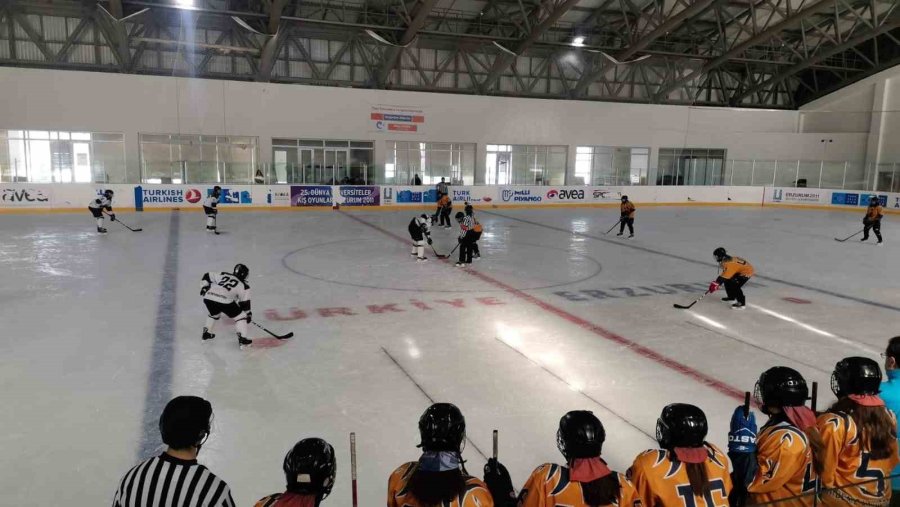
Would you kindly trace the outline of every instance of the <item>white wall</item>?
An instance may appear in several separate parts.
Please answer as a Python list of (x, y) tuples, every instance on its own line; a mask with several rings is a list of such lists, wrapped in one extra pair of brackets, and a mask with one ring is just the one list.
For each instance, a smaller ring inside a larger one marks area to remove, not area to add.
[[(483, 172), (485, 143), (569, 145), (568, 171), (573, 174), (575, 145), (637, 146), (652, 148), (651, 168), (656, 167), (659, 147), (702, 147), (726, 149), (728, 158), (864, 160), (867, 149), (867, 133), (843, 132), (828, 134), (834, 140), (824, 154), (818, 133), (800, 133), (800, 114), (796, 111), (745, 110), (554, 100), (523, 99), (209, 80), (0, 67), (0, 91), (5, 99), (0, 128), (61, 129), (125, 132), (129, 179), (139, 175), (138, 133), (178, 133), (259, 136), (261, 162), (271, 162), (271, 137), (372, 140), (376, 142), (376, 166), (384, 166), (384, 140), (399, 139), (478, 143), (477, 170)], [(369, 116), (371, 105), (388, 104), (422, 107), (427, 115), (424, 135), (390, 134), (374, 131)]]
[(873, 164), (900, 162), (900, 65), (869, 77), (810, 103), (801, 108), (801, 115), (804, 119), (804, 131), (815, 129), (821, 130), (864, 131), (867, 138), (866, 163)]

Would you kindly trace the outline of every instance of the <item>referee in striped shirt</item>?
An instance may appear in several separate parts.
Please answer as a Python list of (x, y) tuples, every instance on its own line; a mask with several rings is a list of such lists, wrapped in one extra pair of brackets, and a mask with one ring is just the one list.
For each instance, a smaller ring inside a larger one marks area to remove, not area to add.
[(201, 447), (209, 436), (212, 417), (212, 408), (209, 402), (199, 397), (191, 396), (179, 396), (169, 402), (160, 417), (159, 426), (163, 442), (167, 445), (167, 450), (158, 456), (146, 460), (129, 470), (122, 479), (114, 496), (113, 507), (196, 507), (235, 507), (228, 485), (196, 460)]

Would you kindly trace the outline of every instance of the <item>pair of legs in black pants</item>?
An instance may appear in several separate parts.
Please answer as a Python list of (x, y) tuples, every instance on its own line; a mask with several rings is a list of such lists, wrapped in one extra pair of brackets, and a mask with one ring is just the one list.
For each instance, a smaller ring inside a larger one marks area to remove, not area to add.
[(440, 226), (447, 226), (447, 227), (451, 226), (450, 215), (452, 211), (452, 208), (442, 208), (439, 213), (440, 215)]
[(477, 248), (476, 244), (478, 232), (468, 231), (460, 241), (460, 251), (458, 264), (471, 264), (472, 262), (474, 249)]
[(866, 241), (869, 237), (869, 232), (871, 228), (875, 235), (878, 240), (878, 244), (882, 242), (882, 237), (880, 229), (880, 220), (875, 220), (873, 221), (868, 221), (864, 222), (864, 229), (862, 241)]
[(629, 230), (630, 235), (634, 236), (634, 230), (633, 226), (634, 222), (634, 218), (622, 217), (620, 223), (620, 230), (618, 235), (623, 235), (625, 227), (627, 226)]
[(729, 279), (725, 280), (724, 284), (727, 296), (726, 301), (734, 300), (742, 305), (746, 304), (745, 296), (742, 290), (743, 285), (747, 283), (749, 277), (737, 275)]

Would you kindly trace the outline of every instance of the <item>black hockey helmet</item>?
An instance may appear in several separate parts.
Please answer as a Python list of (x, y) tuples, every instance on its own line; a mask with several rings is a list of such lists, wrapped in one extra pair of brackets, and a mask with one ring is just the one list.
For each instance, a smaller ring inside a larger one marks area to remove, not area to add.
[(788, 407), (805, 405), (809, 395), (809, 391), (806, 381), (799, 372), (789, 367), (778, 366), (769, 369), (762, 373), (754, 388), (754, 397), (766, 414), (766, 407)]
[(657, 421), (656, 436), (658, 443), (662, 448), (671, 450), (676, 447), (699, 447), (703, 446), (708, 430), (708, 423), (705, 414), (699, 407), (689, 404), (675, 403), (665, 407)]
[(836, 365), (831, 378), (831, 387), (834, 394), (839, 398), (850, 395), (877, 395), (880, 391), (880, 386), (882, 379), (882, 373), (878, 363), (871, 359), (863, 357), (849, 357), (841, 360)]
[(880, 204), (880, 200), (878, 196), (877, 195), (873, 195), (871, 196), (870, 197), (870, 204)]
[(713, 252), (714, 256), (719, 263), (729, 255), (727, 253), (724, 247), (717, 247)]
[(333, 447), (324, 440), (317, 438), (306, 438), (296, 443), (292, 449), (286, 454), (283, 465), (283, 470), (285, 474), (287, 491), (299, 494), (315, 495), (318, 500), (322, 500), (329, 495), (335, 482), (336, 470), (336, 461)]
[(465, 436), (465, 420), (460, 410), (454, 405), (450, 403), (434, 403), (421, 416), (418, 424), (421, 440), (419, 447), (426, 451), (438, 451), (461, 452)]
[(234, 266), (233, 274), (239, 279), (245, 282), (249, 274), (249, 268), (245, 265), (240, 263)]
[(220, 186), (217, 185), (213, 187), (213, 194), (217, 196), (221, 193), (221, 189), (222, 190)]
[(457, 212), (455, 215), (455, 219), (458, 221), (462, 221), (463, 220), (465, 216), (463, 212)]
[(621, 200), (623, 202), (627, 202), (629, 198), (628, 197), (627, 195), (622, 195)]
[(103, 194), (107, 199), (111, 199), (113, 197), (114, 193), (114, 191), (110, 189), (106, 189)]
[(474, 213), (474, 209), (472, 205), (467, 202), (466, 201), (464, 208), (465, 214), (470, 216)]
[(178, 396), (169, 401), (160, 416), (159, 423), (159, 428), (162, 440), (165, 444), (174, 449), (187, 449), (191, 447), (201, 447), (210, 433), (212, 414), (212, 408), (210, 403), (205, 399), (195, 396)]
[(599, 419), (591, 411), (569, 411), (560, 420), (557, 435), (557, 447), (568, 462), (578, 458), (588, 458), (600, 456), (605, 438), (605, 431)]

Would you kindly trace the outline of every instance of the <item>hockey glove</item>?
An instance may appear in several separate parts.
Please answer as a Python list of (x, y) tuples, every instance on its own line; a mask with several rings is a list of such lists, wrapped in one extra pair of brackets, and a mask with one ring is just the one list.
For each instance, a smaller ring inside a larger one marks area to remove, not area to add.
[(428, 237), (427, 240), (428, 245), (432, 245), (433, 243), (433, 242), (432, 238)]
[(202, 287), (200, 293), (201, 296), (205, 296), (205, 295), (208, 291), (210, 287), (209, 285)]
[(109, 213), (109, 217), (112, 222), (116, 221), (116, 217), (114, 213), (110, 214)]
[(496, 458), (490, 458), (484, 468), (484, 481), (487, 486), (496, 506), (501, 507), (508, 507), (516, 505), (516, 496), (508, 470)]
[(252, 322), (252, 311), (248, 311), (247, 313), (246, 311), (246, 320), (248, 324)]
[(735, 409), (731, 419), (728, 437), (729, 442), (728, 447), (729, 453), (755, 453), (758, 428), (755, 419), (755, 414), (751, 411), (747, 417), (745, 417), (743, 405)]
[(715, 281), (711, 282), (708, 289), (708, 293), (713, 293), (717, 291), (720, 285)]

